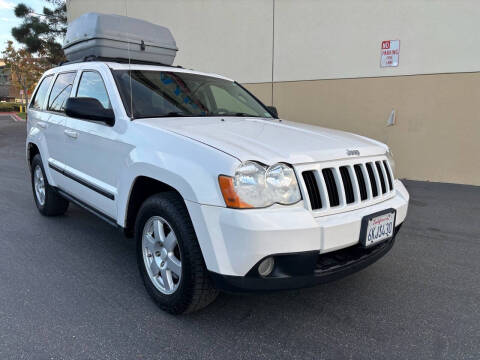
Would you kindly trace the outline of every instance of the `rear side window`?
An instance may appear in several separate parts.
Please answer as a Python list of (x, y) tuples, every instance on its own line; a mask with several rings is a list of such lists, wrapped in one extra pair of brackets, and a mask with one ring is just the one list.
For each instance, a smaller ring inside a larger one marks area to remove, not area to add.
[(31, 103), (30, 108), (38, 110), (40, 110), (44, 109), (45, 100), (47, 96), (49, 87), (53, 77), (54, 76), (50, 75), (44, 78), (39, 86), (37, 91)]
[(108, 96), (103, 80), (101, 76), (98, 72), (92, 71), (84, 71), (81, 76), (77, 92), (77, 97), (85, 97), (94, 98), (100, 101), (105, 109), (111, 108), (110, 102)]
[(48, 106), (48, 110), (59, 112), (63, 112), (65, 103), (70, 96), (76, 74), (75, 72), (70, 72), (68, 73), (63, 73), (58, 75), (52, 88), (49, 98)]

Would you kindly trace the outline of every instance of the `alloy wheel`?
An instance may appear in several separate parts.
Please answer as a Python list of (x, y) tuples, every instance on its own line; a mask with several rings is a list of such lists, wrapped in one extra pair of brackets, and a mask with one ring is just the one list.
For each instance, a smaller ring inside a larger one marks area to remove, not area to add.
[(159, 216), (152, 216), (145, 224), (142, 235), (142, 248), (143, 258), (147, 272), (151, 281), (158, 290), (164, 294), (168, 295), (172, 294), (177, 290), (181, 280), (182, 274), (182, 266), (180, 250), (175, 232), (168, 222), (163, 218)]
[(43, 173), (41, 167), (37, 165), (34, 170), (34, 183), (35, 195), (37, 200), (41, 206), (44, 206), (45, 202), (45, 183)]

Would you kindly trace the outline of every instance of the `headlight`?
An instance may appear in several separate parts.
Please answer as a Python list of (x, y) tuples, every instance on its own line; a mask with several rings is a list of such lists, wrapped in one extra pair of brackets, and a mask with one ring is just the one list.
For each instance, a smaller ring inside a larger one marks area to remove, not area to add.
[(234, 190), (241, 200), (249, 204), (253, 207), (263, 207), (269, 205), (269, 201), (267, 191), (266, 192), (265, 175), (266, 171), (264, 167), (257, 163), (249, 161), (240, 165), (235, 172), (234, 181)]
[(269, 167), (268, 168), (258, 163), (252, 161), (248, 161), (241, 164), (236, 170), (234, 177), (223, 176), (219, 176), (219, 182), (222, 194), (228, 207), (239, 208), (251, 208), (266, 207), (276, 203), (287, 205), (295, 203), (299, 201), (301, 197), (296, 177), (292, 168), (285, 164), (279, 163)]
[(395, 162), (393, 156), (393, 154), (389, 148), (386, 153), (386, 156), (392, 170), (393, 174), (395, 174)]
[(295, 174), (292, 168), (283, 163), (279, 163), (269, 167), (266, 173), (266, 182), (268, 191), (273, 203), (290, 204), (298, 202), (301, 198), (300, 192)]

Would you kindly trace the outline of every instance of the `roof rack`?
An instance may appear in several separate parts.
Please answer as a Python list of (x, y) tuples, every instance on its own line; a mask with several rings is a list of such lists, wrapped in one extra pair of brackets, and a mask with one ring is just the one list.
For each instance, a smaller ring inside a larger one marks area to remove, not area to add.
[(178, 65), (176, 66), (165, 64), (158, 62), (140, 60), (124, 58), (117, 58), (101, 57), (93, 55), (89, 55), (77, 60), (68, 61), (64, 61), (59, 64), (59, 66), (76, 63), (96, 61), (111, 62), (131, 64), (153, 65), (177, 68), (184, 68)]

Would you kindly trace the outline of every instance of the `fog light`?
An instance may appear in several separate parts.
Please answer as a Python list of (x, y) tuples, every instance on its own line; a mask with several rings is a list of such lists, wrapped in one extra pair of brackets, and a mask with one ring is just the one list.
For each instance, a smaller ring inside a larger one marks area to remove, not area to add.
[(260, 276), (265, 277), (269, 275), (273, 270), (274, 266), (274, 259), (273, 257), (269, 257), (262, 261), (258, 267), (258, 271), (260, 275)]

